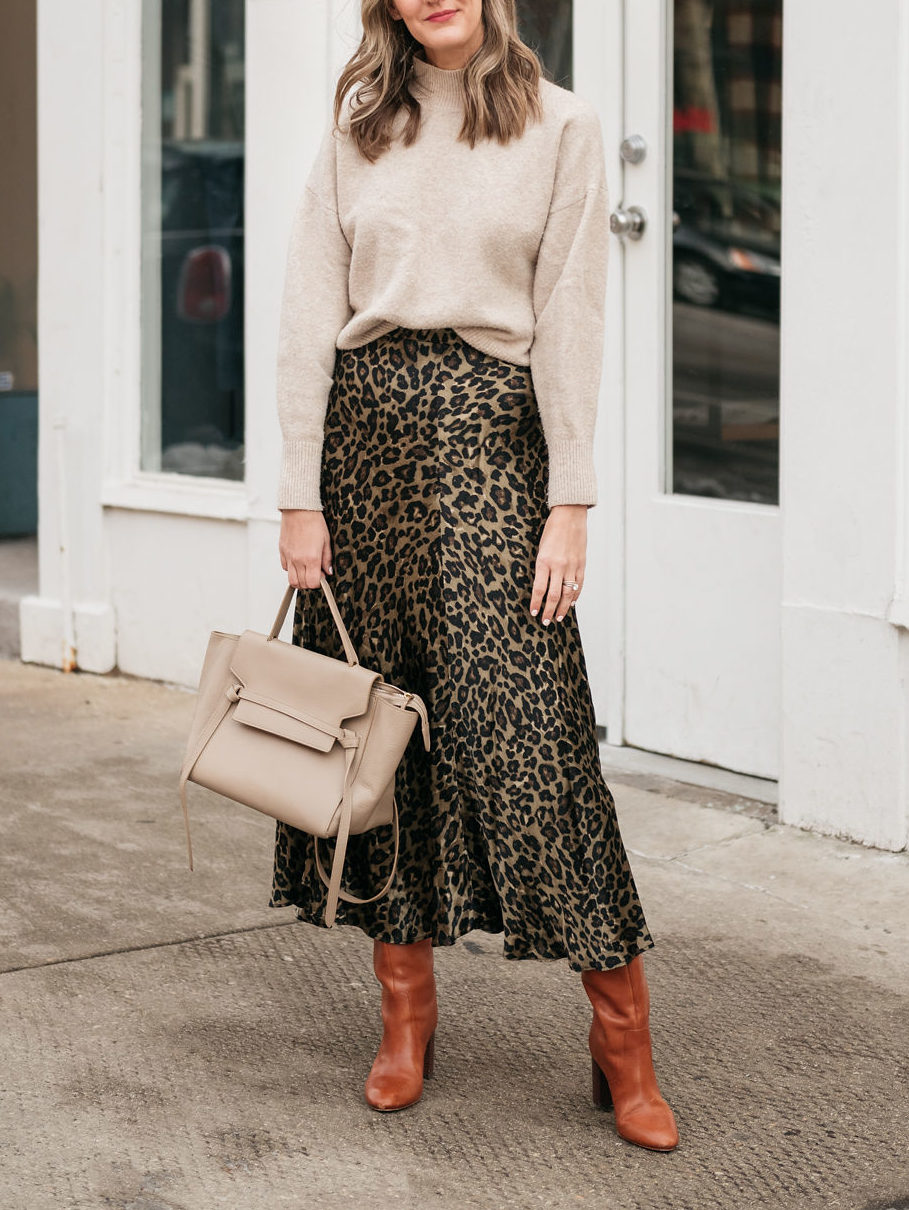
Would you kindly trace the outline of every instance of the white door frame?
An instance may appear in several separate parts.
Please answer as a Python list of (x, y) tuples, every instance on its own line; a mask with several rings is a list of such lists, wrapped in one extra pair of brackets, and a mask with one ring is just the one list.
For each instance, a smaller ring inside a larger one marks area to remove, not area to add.
[[(598, 725), (605, 727), (605, 738), (611, 745), (624, 743), (624, 585), (625, 533), (624, 510), (625, 487), (624, 428), (624, 247), (611, 237), (606, 306), (606, 333), (602, 378), (594, 445), (599, 504), (588, 513), (588, 553), (584, 592), (577, 607)], [(592, 103), (600, 115), (605, 147), (607, 180), (612, 206), (621, 198), (623, 164), (618, 151), (624, 128), (624, 0), (574, 0), (573, 41), (573, 89)]]

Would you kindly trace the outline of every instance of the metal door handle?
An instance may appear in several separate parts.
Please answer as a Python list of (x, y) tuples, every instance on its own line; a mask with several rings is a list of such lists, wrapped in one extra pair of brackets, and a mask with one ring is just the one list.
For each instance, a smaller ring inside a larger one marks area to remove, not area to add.
[(643, 161), (646, 155), (647, 149), (646, 141), (641, 135), (633, 134), (625, 138), (620, 145), (620, 154), (623, 160), (632, 164), (637, 164)]
[(610, 217), (610, 229), (613, 234), (633, 240), (640, 240), (646, 227), (647, 218), (646, 213), (640, 206), (630, 206), (626, 209), (619, 205)]

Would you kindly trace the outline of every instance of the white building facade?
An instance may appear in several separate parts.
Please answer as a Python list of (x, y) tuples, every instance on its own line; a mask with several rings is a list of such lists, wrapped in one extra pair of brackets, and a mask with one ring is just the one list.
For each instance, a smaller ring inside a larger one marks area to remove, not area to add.
[[(527, 38), (537, 42), (551, 75), (590, 99), (601, 115), (614, 217), (606, 344), (596, 446), (600, 501), (590, 515), (587, 585), (578, 608), (599, 723), (607, 741), (778, 780), (781, 820), (898, 851), (909, 839), (909, 5), (901, 1), (769, 0), (531, 0), (520, 6)], [(357, 41), (357, 0), (38, 0), (39, 591), (20, 605), (23, 659), (195, 685), (208, 632), (269, 625), (285, 580), (277, 553), (279, 434), (274, 405), (278, 315), (290, 219), (327, 118), (337, 71)]]

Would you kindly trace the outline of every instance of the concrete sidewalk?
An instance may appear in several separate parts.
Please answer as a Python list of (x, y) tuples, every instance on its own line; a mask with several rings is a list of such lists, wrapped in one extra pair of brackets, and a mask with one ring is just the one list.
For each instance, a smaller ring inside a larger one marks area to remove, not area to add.
[(269, 908), (272, 823), (191, 786), (197, 871), (187, 872), (175, 781), (194, 698), (182, 690), (125, 678), (72, 675), (0, 661), (0, 786), (2, 821), (0, 1198), (1, 1210), (142, 1210), (416, 1208), (595, 1207), (602, 1210), (864, 1210), (909, 1206), (909, 856), (882, 853), (780, 827), (768, 809), (705, 791), (703, 806), (686, 786), (644, 789), (640, 777), (606, 767), (656, 947), (647, 957), (657, 1073), (678, 1117), (682, 1146), (667, 1156), (625, 1145), (589, 1099), (588, 1001), (566, 962), (503, 962), (500, 938), (477, 932), (436, 954), (440, 1009), (435, 1075), (419, 1105), (398, 1114), (375, 1114), (361, 1096), (381, 1030), (369, 939), (354, 929), (320, 930)]

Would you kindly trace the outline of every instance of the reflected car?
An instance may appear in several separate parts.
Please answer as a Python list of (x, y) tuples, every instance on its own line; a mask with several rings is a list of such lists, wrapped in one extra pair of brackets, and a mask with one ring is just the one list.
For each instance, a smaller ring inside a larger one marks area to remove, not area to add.
[(162, 145), (161, 246), (161, 356), (163, 469), (233, 478), (242, 477), (243, 409), (244, 150), (242, 142), (202, 139), (165, 141)]
[(740, 183), (682, 171), (675, 173), (673, 213), (673, 288), (675, 297), (693, 305), (731, 310), (753, 309), (778, 315), (780, 296), (780, 202)]

